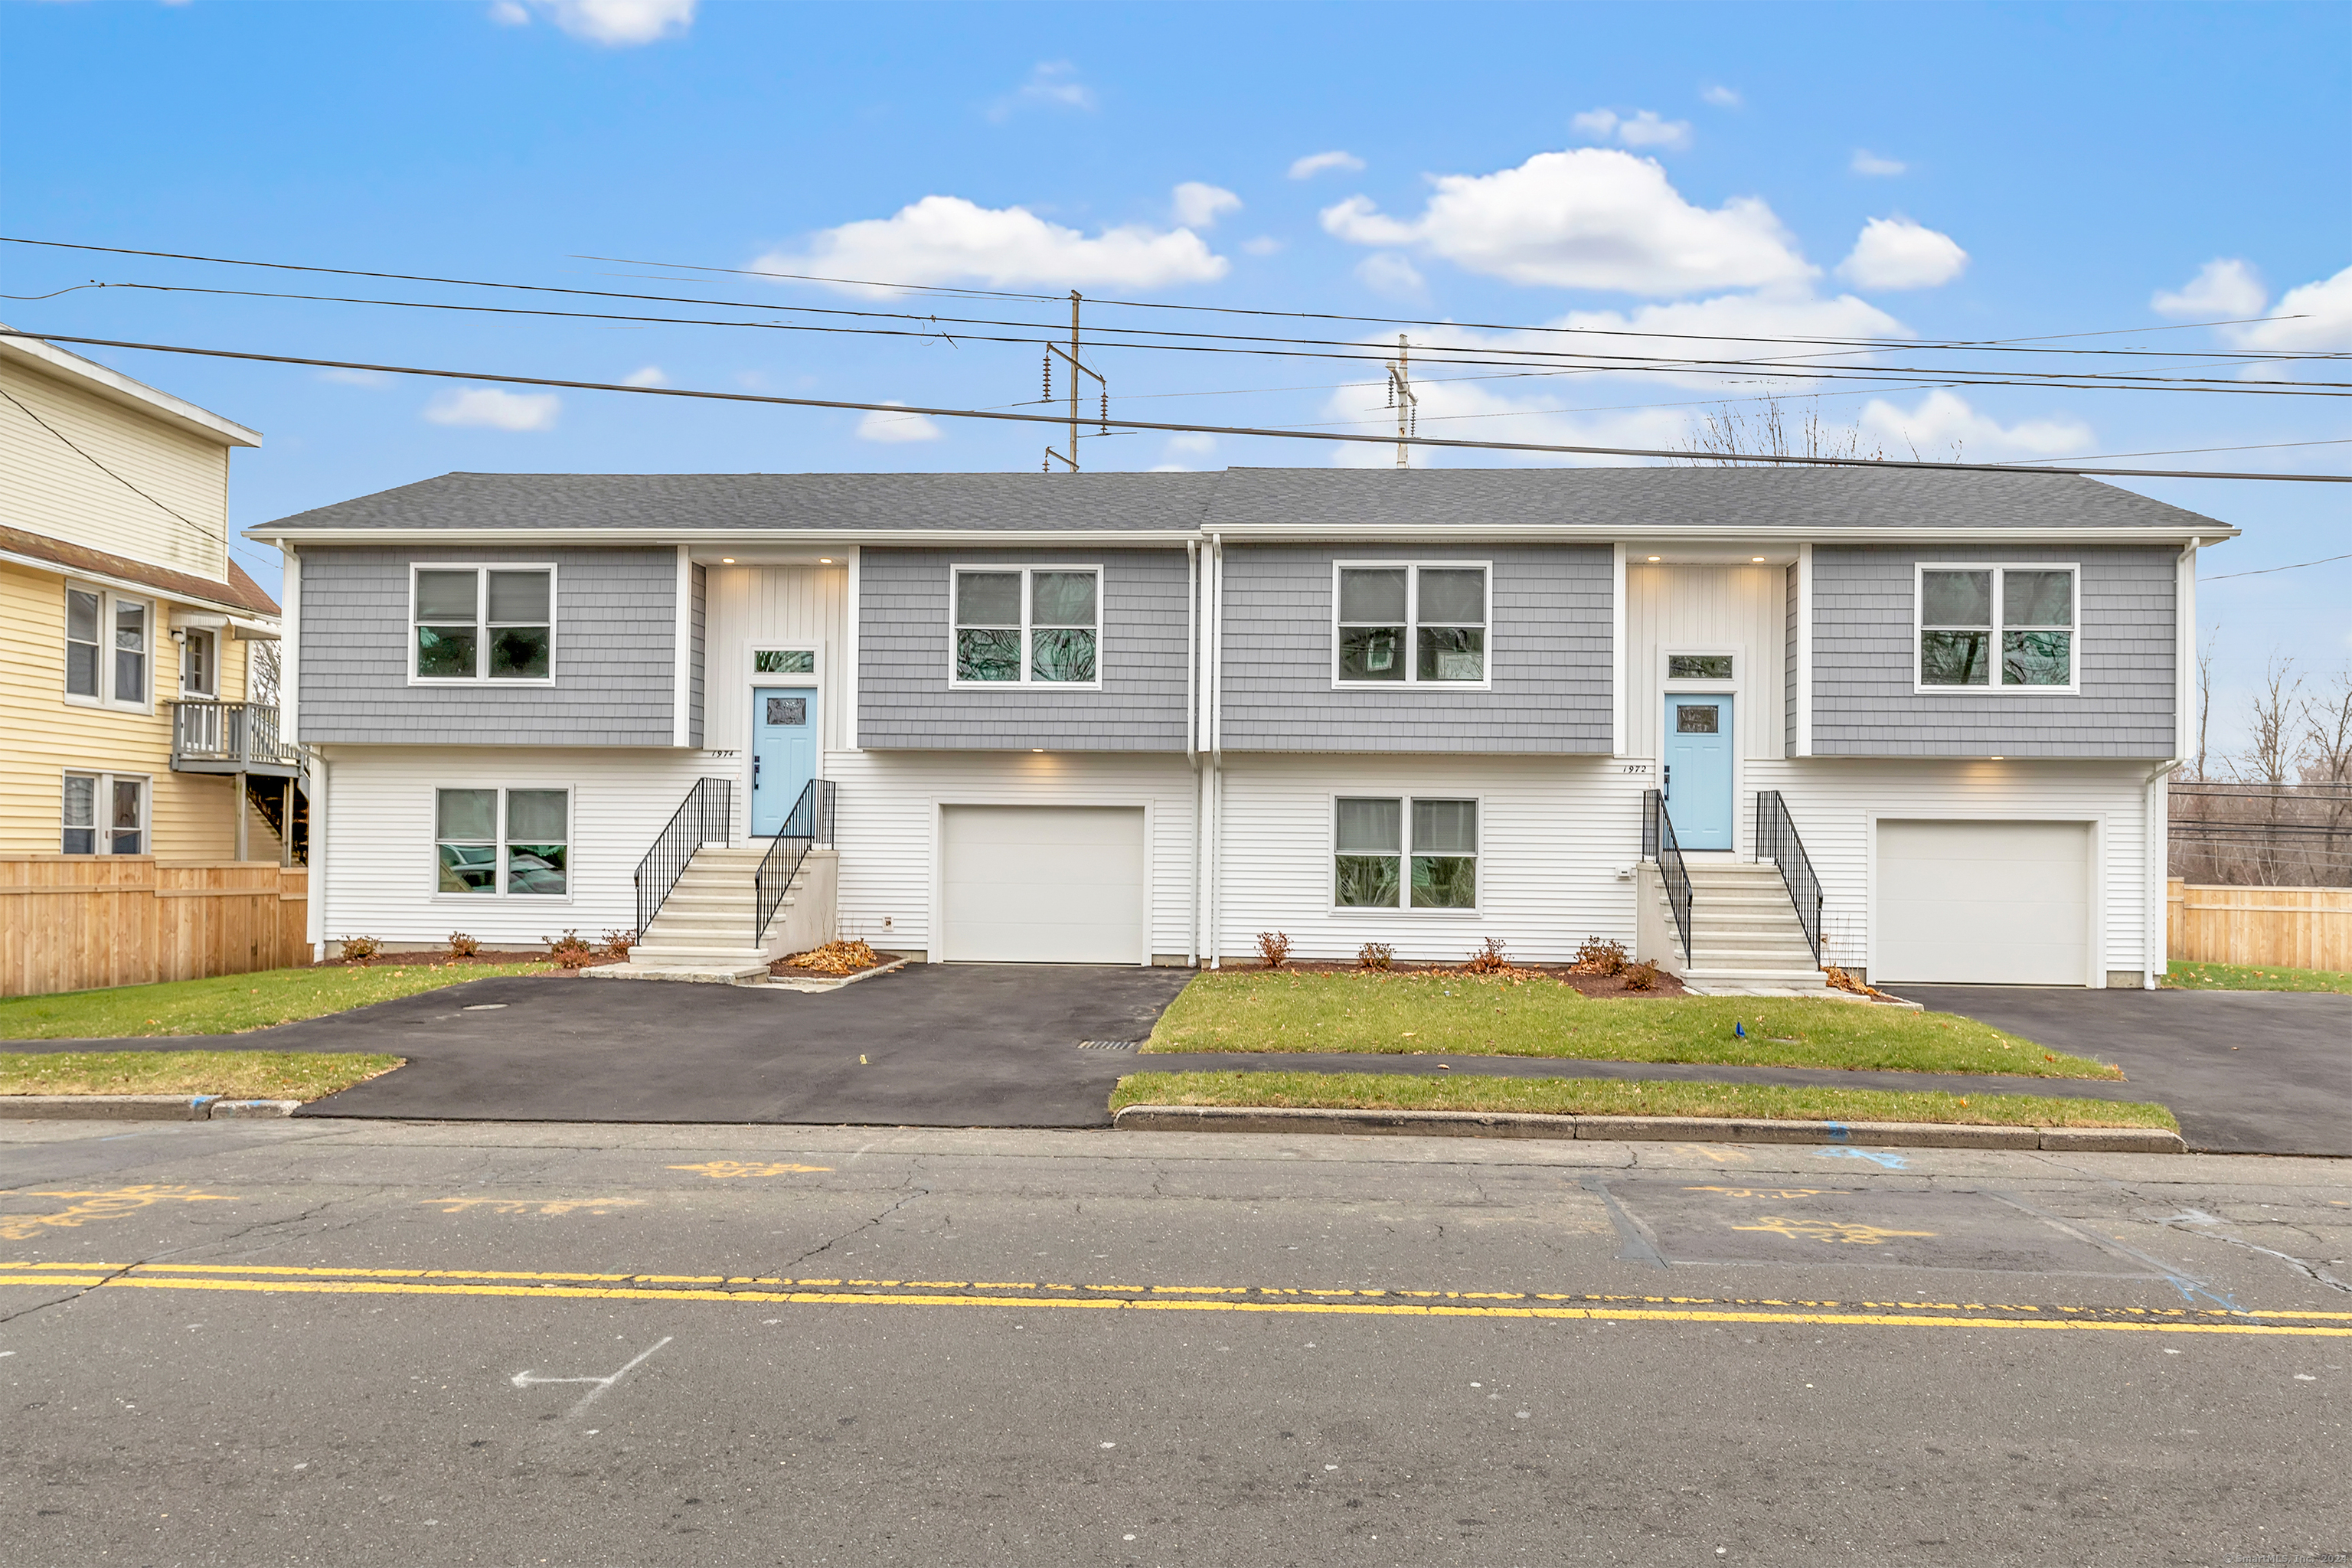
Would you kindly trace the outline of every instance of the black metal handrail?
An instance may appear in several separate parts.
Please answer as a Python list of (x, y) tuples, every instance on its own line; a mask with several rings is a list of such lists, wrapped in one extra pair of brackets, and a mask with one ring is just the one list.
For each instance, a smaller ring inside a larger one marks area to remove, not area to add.
[(731, 783), (728, 779), (706, 776), (698, 780), (639, 864), (635, 874), (637, 935), (641, 941), (697, 850), (707, 843), (729, 843), (731, 826)]
[(1768, 859), (1777, 864), (1818, 966), (1822, 957), (1822, 921), (1823, 900), (1819, 880), (1780, 792), (1758, 792), (1755, 858), (1759, 863)]
[(1692, 886), (1661, 791), (1644, 791), (1643, 857), (1657, 863), (1678, 931), (1685, 962), (1692, 962)]
[(833, 781), (813, 778), (803, 789), (763, 857), (755, 877), (756, 910), (752, 939), (755, 947), (764, 941), (767, 928), (812, 847), (833, 846), (835, 790)]

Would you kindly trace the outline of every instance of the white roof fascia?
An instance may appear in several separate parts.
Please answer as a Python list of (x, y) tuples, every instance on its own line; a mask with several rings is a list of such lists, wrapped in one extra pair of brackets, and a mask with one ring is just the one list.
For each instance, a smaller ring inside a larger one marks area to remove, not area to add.
[[(1988, 528), (1857, 527), (1822, 529), (1712, 526), (1631, 529), (1551, 524), (1462, 525), (1370, 524), (1341, 531), (1280, 526), (1220, 526), (1217, 531), (1234, 542), (1350, 544), (1388, 540), (1421, 542), (1601, 543), (1649, 542), (1732, 546), (1768, 540), (1783, 548), (1800, 542), (2183, 543), (2194, 536), (2214, 542), (2242, 531), (2205, 523), (2194, 527)], [(247, 538), (268, 543), (675, 545), (818, 549), (869, 546), (1008, 546), (1171, 547), (1208, 537), (1206, 531), (1184, 530), (826, 530), (755, 529), (706, 530), (613, 528), (297, 529), (264, 525), (246, 531)]]
[(79, 582), (93, 583), (148, 599), (159, 599), (172, 604), (194, 605), (223, 615), (234, 624), (247, 620), (257, 627), (273, 627), (278, 624), (273, 618), (257, 616), (249, 606), (219, 598), (207, 597), (110, 573), (90, 570), (16, 552), (0, 550), (0, 562)]
[(259, 447), (264, 442), (261, 434), (92, 361), (58, 348), (36, 337), (0, 337), (0, 357), (78, 384), (107, 400), (130, 407), (181, 429), (230, 447)]

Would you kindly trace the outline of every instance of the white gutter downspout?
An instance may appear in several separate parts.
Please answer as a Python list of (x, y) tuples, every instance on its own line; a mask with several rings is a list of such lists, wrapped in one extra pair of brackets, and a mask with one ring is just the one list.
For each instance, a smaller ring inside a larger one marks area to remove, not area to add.
[(2178, 557), (2176, 567), (2176, 679), (2174, 756), (2150, 772), (2145, 782), (2144, 822), (2146, 903), (2143, 975), (2143, 989), (2154, 990), (2168, 966), (2168, 778), (2187, 763), (2193, 745), (2196, 613), (2196, 558), (2202, 541), (2194, 537)]
[(1210, 809), (1207, 851), (1207, 961), (1210, 968), (1221, 968), (1223, 792), (1222, 758), (1222, 664), (1223, 545), (1221, 533), (1211, 536), (1204, 633), (1207, 683), (1205, 709), (1208, 725), (1206, 745), (1211, 761), (1208, 796)]
[(322, 754), (313, 754), (310, 770), (312, 791), (308, 807), (309, 825), (306, 936), (312, 947), (314, 963), (326, 959), (328, 883), (330, 858), (330, 763)]
[(1197, 538), (1187, 541), (1188, 574), (1187, 626), (1186, 760), (1194, 780), (1192, 868), (1190, 882), (1187, 967), (1198, 967), (1201, 939), (1202, 829), (1198, 734), (1200, 679), (1200, 542)]

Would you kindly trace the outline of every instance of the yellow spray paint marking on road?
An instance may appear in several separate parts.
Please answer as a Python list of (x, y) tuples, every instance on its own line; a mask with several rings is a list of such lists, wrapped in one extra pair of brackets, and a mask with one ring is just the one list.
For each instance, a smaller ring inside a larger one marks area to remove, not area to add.
[(1937, 1233), (1927, 1231), (1898, 1230), (1859, 1223), (1767, 1216), (1758, 1224), (1728, 1227), (1736, 1231), (1773, 1233), (1793, 1239), (1801, 1239), (1839, 1244), (1877, 1246), (1891, 1238), (1934, 1237)]
[(1705, 1185), (1689, 1185), (1682, 1190), (1692, 1192), (1710, 1192), (1731, 1197), (1788, 1199), (1821, 1195), (1850, 1194), (1858, 1190)]
[(237, 1201), (233, 1195), (205, 1194), (188, 1186), (143, 1184), (102, 1191), (37, 1191), (22, 1195), (80, 1200), (63, 1211), (44, 1215), (0, 1215), (0, 1240), (33, 1240), (48, 1229), (78, 1227), (89, 1221), (119, 1216), (165, 1201), (187, 1202)]
[(1744, 1151), (1734, 1148), (1685, 1143), (1671, 1145), (1671, 1152), (1680, 1154), (1703, 1157), (1715, 1163), (1752, 1163), (1753, 1155)]
[(846, 1282), (689, 1274), (527, 1273), (496, 1270), (362, 1268), (267, 1265), (0, 1262), (0, 1287), (202, 1290), (267, 1294), (436, 1296), (656, 1302), (940, 1307), (1007, 1306), (1044, 1309), (1329, 1314), (1444, 1318), (1749, 1323), (1870, 1327), (1960, 1327), (2352, 1338), (2352, 1312), (1921, 1301), (1853, 1301), (1531, 1292), (1376, 1291), (1304, 1287), (986, 1285), (945, 1281), (876, 1282), (868, 1289), (841, 1289)]
[(611, 1197), (552, 1200), (459, 1196), (421, 1200), (425, 1205), (440, 1205), (444, 1214), (456, 1214), (479, 1208), (492, 1214), (513, 1215), (561, 1215), (579, 1212), (601, 1215), (619, 1207), (640, 1206), (647, 1200), (622, 1197)]
[(714, 1179), (764, 1177), (786, 1174), (829, 1173), (833, 1168), (794, 1163), (750, 1163), (730, 1160), (716, 1160), (701, 1163), (667, 1166), (670, 1170), (696, 1172)]

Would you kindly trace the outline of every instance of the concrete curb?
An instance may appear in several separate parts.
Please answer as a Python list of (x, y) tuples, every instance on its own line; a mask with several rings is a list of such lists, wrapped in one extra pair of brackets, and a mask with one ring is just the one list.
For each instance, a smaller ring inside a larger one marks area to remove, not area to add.
[(2188, 1146), (2178, 1133), (2139, 1129), (2042, 1128), (1958, 1124), (1769, 1121), (1760, 1119), (1580, 1116), (1505, 1112), (1168, 1106), (1135, 1106), (1121, 1109), (1114, 1117), (1115, 1131), (1194, 1131), (1476, 1137), (1597, 1141), (1806, 1144), (2164, 1153), (2186, 1153)]
[(134, 1095), (44, 1095), (0, 1096), (0, 1120), (203, 1121), (207, 1119), (289, 1118), (303, 1102), (289, 1100), (231, 1100), (221, 1096)]
[(763, 982), (757, 983), (757, 988), (792, 991), (804, 994), (833, 990), (899, 970), (910, 962), (906, 956), (895, 956), (873, 967), (845, 975), (832, 976), (811, 972), (783, 975), (772, 974)]

